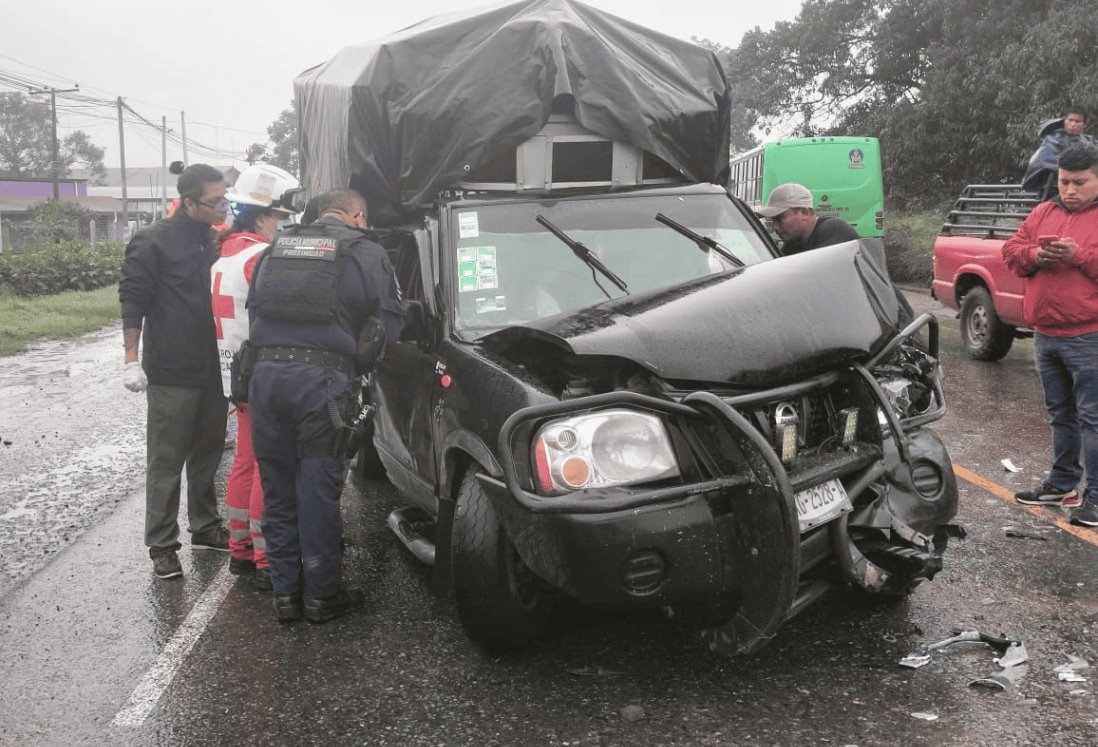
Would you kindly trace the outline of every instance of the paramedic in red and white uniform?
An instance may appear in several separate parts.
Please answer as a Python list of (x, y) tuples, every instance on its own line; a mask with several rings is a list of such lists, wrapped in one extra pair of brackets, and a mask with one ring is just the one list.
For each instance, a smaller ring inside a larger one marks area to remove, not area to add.
[[(226, 397), (231, 397), (230, 366), (233, 356), (248, 337), (249, 325), (245, 302), (252, 273), (259, 257), (279, 228), (279, 221), (288, 219), (293, 213), (281, 199), (288, 191), (301, 189), (298, 181), (285, 170), (266, 164), (255, 164), (242, 172), (227, 197), (233, 207), (234, 220), (220, 244), (220, 258), (213, 265), (211, 275), (211, 296), (223, 386)], [(236, 401), (237, 435), (235, 458), (228, 481), (226, 500), (229, 522), (230, 571), (236, 575), (254, 574), (255, 587), (263, 592), (272, 590), (262, 529), (263, 498), (259, 472), (252, 446), (249, 410), (246, 403)]]

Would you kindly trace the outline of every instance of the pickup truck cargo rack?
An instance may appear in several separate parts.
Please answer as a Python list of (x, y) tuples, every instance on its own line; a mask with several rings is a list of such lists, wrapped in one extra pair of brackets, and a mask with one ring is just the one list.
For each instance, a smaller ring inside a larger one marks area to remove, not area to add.
[(1022, 190), (1021, 184), (1005, 184), (983, 185), (976, 184), (967, 186), (955, 203), (942, 227), (941, 235), (966, 235), (993, 238), (1004, 238), (1014, 233), (1021, 222), (1040, 200), (1038, 193)]

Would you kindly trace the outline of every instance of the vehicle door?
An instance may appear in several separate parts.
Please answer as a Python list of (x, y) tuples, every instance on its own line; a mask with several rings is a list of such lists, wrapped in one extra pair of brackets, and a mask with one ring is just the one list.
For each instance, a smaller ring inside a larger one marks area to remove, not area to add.
[(378, 408), (375, 423), (375, 442), (392, 482), (406, 494), (426, 506), (432, 504), (437, 478), (432, 410), (437, 396), (435, 342), (430, 332), (430, 321), (434, 316), (432, 271), (424, 273), (422, 261), (429, 262), (432, 234), (426, 229), (411, 231), (394, 231), (382, 239), (394, 267), (408, 310), (405, 327), (400, 339), (388, 346), (375, 374), (372, 397)]

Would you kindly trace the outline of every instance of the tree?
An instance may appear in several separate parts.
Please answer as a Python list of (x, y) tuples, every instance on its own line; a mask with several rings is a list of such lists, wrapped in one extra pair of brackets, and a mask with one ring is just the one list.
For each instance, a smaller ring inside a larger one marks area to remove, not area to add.
[[(48, 178), (52, 176), (52, 114), (49, 104), (21, 94), (22, 93), (0, 93), (0, 176)], [(104, 181), (106, 172), (103, 162), (105, 150), (93, 144), (86, 133), (77, 129), (60, 141), (58, 152), (58, 175), (64, 177), (69, 175), (74, 164), (84, 164), (92, 171), (94, 184)]]
[(1066, 108), (1098, 102), (1098, 19), (1091, 11), (1092, 0), (806, 0), (794, 21), (777, 23), (772, 31), (751, 30), (727, 56), (729, 77), (759, 131), (779, 137), (842, 134), (875, 136), (881, 140), (885, 166), (886, 193), (894, 207), (940, 204), (951, 200), (964, 183), (1020, 181), (1024, 162), (1037, 144), (1036, 134), (1040, 121), (1064, 113)]
[(267, 129), (269, 139), (268, 143), (254, 143), (246, 150), (246, 160), (251, 164), (261, 161), (277, 166), (295, 175), (299, 175), (300, 157), (299, 151), (298, 122), (295, 103), (291, 101), (291, 107), (283, 110)]

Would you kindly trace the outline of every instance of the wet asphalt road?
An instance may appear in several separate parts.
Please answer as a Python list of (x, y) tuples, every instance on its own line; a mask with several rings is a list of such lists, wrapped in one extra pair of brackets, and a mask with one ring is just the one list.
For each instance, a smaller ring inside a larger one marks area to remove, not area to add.
[[(0, 362), (0, 744), (244, 744), (847, 745), (1093, 745), (1098, 733), (1098, 532), (1067, 527), (1060, 508), (1027, 509), (1004, 499), (1047, 467), (1048, 435), (1028, 341), (1021, 341), (1000, 364), (981, 364), (962, 358), (953, 315), (922, 294), (909, 294), (915, 307), (940, 313), (949, 415), (937, 425), (958, 467), (965, 540), (953, 542), (943, 572), (899, 605), (867, 606), (850, 592), (836, 591), (783, 628), (768, 648), (749, 660), (712, 656), (691, 631), (657, 615), (609, 615), (564, 605), (541, 640), (519, 657), (487, 657), (465, 639), (450, 602), (431, 595), (429, 576), (384, 528), (384, 516), (400, 501), (389, 485), (352, 483), (346, 492), (346, 576), (367, 589), (367, 609), (324, 626), (277, 626), (266, 598), (227, 574), (225, 555), (183, 549), (184, 580), (155, 580), (141, 542), (144, 399), (122, 389), (120, 330), (109, 329), (75, 343), (53, 344)], [(953, 626), (1025, 637), (1031, 662), (1016, 690), (998, 693), (967, 687), (969, 680), (997, 671), (990, 649), (976, 643), (951, 646), (918, 671), (900, 668), (897, 660), (920, 644), (948, 637)], [(1060, 683), (1052, 669), (1075, 655), (1093, 664), (1083, 683)], [(1045, 540), (1004, 537), (1009, 524)], [(1011, 475), (999, 465), (1006, 456), (1024, 471)]]

